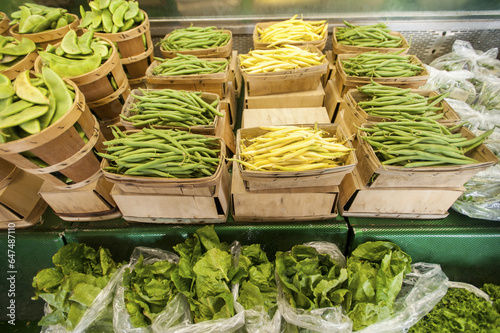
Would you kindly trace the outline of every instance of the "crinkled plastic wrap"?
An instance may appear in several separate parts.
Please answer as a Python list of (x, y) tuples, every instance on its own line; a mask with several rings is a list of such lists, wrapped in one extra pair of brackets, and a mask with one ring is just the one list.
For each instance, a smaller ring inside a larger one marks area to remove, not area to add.
[(412, 272), (406, 275), (403, 281), (403, 285), (394, 305), (393, 311), (393, 315), (377, 323), (370, 325), (363, 329), (355, 332), (358, 333), (388, 333), (405, 332), (433, 309), (433, 308), (444, 296), (448, 289), (448, 279), (438, 264), (422, 263), (412, 264)]
[(475, 101), (477, 92), (474, 84), (469, 81), (474, 78), (474, 74), (470, 71), (466, 70), (448, 71), (444, 70), (440, 70), (426, 64), (425, 66), (429, 73), (429, 78), (425, 85), (420, 87), (420, 89), (433, 90), (443, 94), (448, 93), (450, 98), (456, 99), (464, 102), (468, 104), (472, 104)]
[[(245, 313), (236, 313), (233, 317), (225, 319), (210, 320), (197, 323), (193, 323), (191, 312), (188, 301), (184, 296), (180, 296), (175, 303), (171, 302), (161, 314), (156, 317), (152, 325), (152, 332), (157, 333), (218, 333), (223, 332), (227, 333), (236, 332), (244, 326), (245, 322)], [(239, 242), (234, 242), (231, 246), (231, 252), (234, 257), (240, 248)], [(237, 286), (233, 286), (231, 291), (236, 304), (237, 291)]]
[[(75, 328), (71, 331), (66, 330), (62, 325), (43, 326), (40, 333), (63, 333), (70, 332), (74, 333), (93, 332), (110, 333), (114, 332), (112, 322), (113, 318), (112, 317), (113, 312), (112, 305), (115, 289), (121, 282), (124, 270), (123, 265), (115, 272), (110, 280), (93, 301), (91, 305), (85, 312), (83, 316)], [(49, 314), (51, 311), (50, 306), (46, 303), (44, 307), (45, 314)]]
[[(296, 327), (300, 333), (311, 333), (315, 332), (328, 333), (352, 332), (352, 322), (344, 310), (341, 306), (335, 307), (328, 307), (306, 311), (307, 310), (293, 308), (286, 299), (278, 278), (277, 280), (278, 290), (278, 305), (279, 313), (287, 323)], [(340, 267), (345, 267), (346, 261), (345, 257), (342, 252), (335, 244), (328, 242), (309, 242), (301, 245), (314, 247), (320, 254), (328, 254)]]
[(490, 129), (496, 126), (500, 126), (500, 110), (488, 110), (484, 107), (478, 106), (472, 106), (464, 102), (454, 99), (450, 98), (446, 98), (445, 100), (455, 112), (459, 115), (462, 120), (468, 122), (465, 126), (475, 134), (476, 134), (478, 130), (485, 131)]
[(500, 62), (497, 58), (498, 52), (498, 48), (492, 48), (485, 52), (479, 50), (475, 50), (470, 42), (461, 40), (456, 40), (452, 47), (452, 52), (439, 57), (432, 61), (429, 65), (437, 69), (449, 71), (468, 70), (472, 72), (476, 75), (491, 75), (500, 76)]
[[(113, 301), (113, 322), (114, 332), (119, 333), (148, 333), (152, 332), (152, 326), (144, 327), (134, 327), (131, 322), (125, 303), (124, 296), (124, 288), (122, 284), (124, 268), (128, 268), (133, 269), (139, 258), (142, 255), (144, 259), (144, 264), (153, 264), (154, 262), (167, 260), (173, 263), (177, 263), (179, 259), (177, 255), (171, 252), (155, 248), (141, 247), (136, 247), (133, 252), (130, 258), (129, 264), (123, 267), (118, 285), (117, 285)], [(176, 296), (166, 307), (162, 312), (163, 313), (167, 311), (172, 307), (176, 307), (178, 304), (169, 304), (179, 302)]]
[(473, 285), (466, 283), (462, 282), (450, 281), (448, 283), (448, 287), (451, 288), (458, 288), (465, 289), (470, 292), (474, 293), (477, 297), (483, 298), (490, 302), (491, 302), (490, 296), (486, 293), (480, 289)]
[(477, 78), (478, 84), (480, 88), (476, 99), (473, 106), (480, 106), (485, 108), (488, 110), (494, 110), (500, 116), (500, 78), (492, 75), (488, 75)]

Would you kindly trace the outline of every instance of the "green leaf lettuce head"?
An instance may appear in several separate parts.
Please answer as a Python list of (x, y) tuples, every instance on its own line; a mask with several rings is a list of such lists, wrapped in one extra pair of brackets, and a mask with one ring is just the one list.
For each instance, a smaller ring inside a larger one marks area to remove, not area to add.
[(60, 325), (70, 331), (74, 329), (97, 296), (109, 281), (121, 264), (114, 262), (108, 249), (100, 247), (97, 251), (82, 243), (71, 243), (64, 246), (53, 256), (52, 260), (55, 267), (48, 268), (40, 270), (33, 279), (32, 285), (35, 290), (34, 300), (41, 298), (47, 303), (52, 311), (41, 319), (37, 325), (42, 326)]
[(144, 264), (144, 259), (141, 255), (132, 270), (128, 268), (125, 269), (122, 285), (124, 286), (124, 300), (131, 322), (134, 327), (145, 327), (150, 325), (154, 319), (177, 294), (178, 292), (172, 279), (173, 272), (179, 269), (178, 265), (167, 260), (157, 261), (152, 264)]
[(351, 296), (344, 304), (346, 310), (353, 323), (353, 329), (356, 331), (389, 317), (392, 313), (395, 300), (402, 287), (404, 277), (411, 271), (411, 257), (404, 252), (396, 245), (390, 242), (380, 241), (367, 242), (360, 245), (353, 251), (347, 262), (347, 266), (348, 278), (344, 286), (348, 289)]
[(179, 255), (179, 269), (173, 273), (172, 279), (178, 291), (187, 297), (193, 317), (194, 323), (225, 318), (230, 318), (235, 315), (233, 296), (231, 292), (232, 282), (238, 271), (233, 265), (231, 250), (228, 244), (220, 241), (213, 225), (208, 225), (198, 229), (183, 243), (175, 245), (174, 249)]
[(489, 295), (491, 301), (492, 301), (496, 311), (500, 313), (500, 285), (496, 285), (491, 283), (485, 283), (481, 289), (481, 290)]
[(237, 278), (233, 278), (233, 281), (237, 279), (240, 284), (239, 293), (237, 301), (247, 310), (257, 307), (262, 307), (263, 310), (267, 312), (275, 310), (277, 303), (277, 287), (274, 273), (275, 269), (274, 263), (269, 261), (268, 257), (259, 244), (242, 246), (239, 256), (238, 265), (239, 273)]
[(481, 332), (496, 333), (500, 332), (500, 315), (488, 301), (463, 288), (449, 288), (446, 295), (440, 301), (427, 315), (410, 328), (409, 333), (446, 332)]
[(336, 264), (328, 254), (321, 254), (313, 247), (301, 245), (297, 245), (292, 248), (290, 252), (282, 252), (278, 251), (276, 254), (276, 270), (278, 278), (286, 298), (292, 307), (310, 310), (321, 308), (340, 306), (349, 296), (346, 289), (342, 288), (342, 284), (347, 280), (347, 270)]

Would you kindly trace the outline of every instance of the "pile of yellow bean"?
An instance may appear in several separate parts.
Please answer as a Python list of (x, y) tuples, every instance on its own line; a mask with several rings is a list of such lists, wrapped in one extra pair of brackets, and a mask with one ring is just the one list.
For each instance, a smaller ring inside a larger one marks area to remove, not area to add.
[(239, 147), (240, 148), (239, 159), (233, 159), (243, 165), (247, 170), (258, 171), (302, 171), (331, 168), (337, 167), (345, 165), (349, 152), (353, 149), (346, 146), (345, 142), (340, 142), (336, 137), (329, 135), (326, 131), (313, 127), (285, 126), (260, 127), (269, 132), (250, 139), (241, 140)]
[(249, 74), (272, 72), (304, 68), (321, 65), (324, 55), (316, 52), (312, 52), (293, 45), (283, 45), (282, 47), (271, 50), (253, 50), (246, 54), (239, 54), (240, 67), (243, 71)]
[(263, 29), (257, 27), (257, 31), (259, 34), (259, 42), (270, 43), (269, 47), (275, 46), (275, 45), (307, 41), (316, 41), (324, 39), (328, 30), (327, 20), (315, 21), (305, 21), (302, 19), (296, 19), (297, 14), (290, 19), (273, 24)]

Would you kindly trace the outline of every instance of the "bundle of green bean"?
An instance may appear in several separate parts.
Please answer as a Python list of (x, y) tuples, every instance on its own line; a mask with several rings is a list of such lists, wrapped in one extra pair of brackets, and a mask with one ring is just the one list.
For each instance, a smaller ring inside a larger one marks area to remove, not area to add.
[(212, 125), (216, 115), (221, 117), (224, 115), (216, 109), (219, 102), (219, 97), (210, 104), (201, 98), (202, 92), (192, 92), (180, 90), (164, 89), (152, 90), (141, 90), (142, 95), (134, 94), (131, 95), (138, 101), (132, 105), (129, 116), (121, 115), (122, 119), (130, 122), (135, 126), (144, 126), (148, 125), (155, 126), (160, 126), (183, 127), (188, 128), (192, 126), (201, 126)]
[(359, 26), (351, 24), (344, 20), (345, 27), (339, 27), (336, 31), (336, 39), (339, 44), (363, 47), (388, 48), (395, 48), (403, 46), (403, 39), (399, 36), (395, 36), (390, 34), (391, 31), (385, 23), (378, 23), (373, 25), (363, 26)]
[(115, 126), (111, 128), (115, 139), (104, 142), (106, 153), (97, 153), (102, 157), (108, 159), (110, 165), (103, 170), (113, 173), (137, 176), (171, 178), (199, 178), (214, 175), (220, 161), (220, 139), (215, 137), (209, 137), (180, 130), (170, 129), (159, 129), (145, 128), (137, 132), (122, 132)]
[(493, 131), (493, 129), (471, 139), (467, 139), (460, 133), (453, 133), (462, 124), (449, 127), (440, 124), (433, 120), (422, 120), (420, 121), (402, 121), (373, 123), (371, 127), (363, 127), (358, 129), (365, 132), (361, 137), (372, 146), (378, 157), (383, 165), (395, 165), (407, 168), (414, 167), (437, 166), (462, 165), (478, 163), (478, 161), (465, 155), (470, 150), (480, 145)]
[(414, 56), (410, 55), (401, 55), (400, 52), (388, 53), (381, 53), (377, 51), (372, 51), (359, 54), (341, 61), (344, 70), (347, 75), (362, 77), (410, 77), (419, 75), (424, 69), (421, 64), (413, 63)]
[(409, 89), (405, 89), (397, 87), (383, 85), (375, 82), (369, 84), (356, 87), (359, 91), (371, 97), (371, 99), (357, 102), (357, 105), (365, 111), (368, 115), (385, 118), (393, 120), (417, 120), (422, 117), (436, 120), (444, 117), (443, 107), (441, 103), (443, 99), (447, 97), (448, 93), (444, 94), (440, 94), (430, 97), (426, 97)]
[(153, 74), (160, 76), (194, 75), (199, 74), (209, 74), (223, 72), (227, 67), (230, 61), (226, 60), (212, 60), (199, 58), (193, 55), (186, 55), (178, 54), (175, 58), (164, 59), (162, 58), (155, 58), (159, 63), (153, 69)]
[(130, 30), (140, 25), (144, 22), (145, 18), (144, 12), (140, 10), (138, 1), (114, 0), (96, 0), (88, 2), (88, 4), (92, 11), (87, 11), (80, 5), (81, 22), (79, 26), (81, 28), (86, 28), (97, 32), (112, 33), (117, 33)]
[(230, 40), (230, 34), (226, 33), (223, 29), (218, 29), (214, 26), (206, 27), (197, 27), (191, 26), (187, 28), (175, 29), (159, 42), (162, 48), (167, 51), (184, 50), (190, 50), (215, 48), (227, 45)]

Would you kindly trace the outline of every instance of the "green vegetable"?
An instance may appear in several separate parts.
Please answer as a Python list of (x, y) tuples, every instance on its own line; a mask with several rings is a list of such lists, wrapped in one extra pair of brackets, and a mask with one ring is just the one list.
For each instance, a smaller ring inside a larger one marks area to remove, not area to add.
[(392, 313), (395, 300), (402, 287), (403, 278), (411, 271), (411, 257), (404, 252), (396, 245), (390, 242), (380, 241), (367, 242), (360, 245), (353, 251), (347, 262), (347, 266), (348, 278), (343, 287), (349, 290), (350, 296), (344, 304), (347, 313), (353, 322), (353, 329), (356, 331), (389, 317)]
[(116, 33), (126, 31), (134, 28), (140, 25), (144, 22), (145, 18), (144, 12), (140, 11), (138, 2), (133, 0), (129, 1), (119, 0), (102, 0), (98, 1), (90, 1), (89, 4), (91, 11), (87, 11), (80, 5), (80, 11), (82, 18), (79, 28), (86, 28), (97, 32), (112, 33)]
[(183, 243), (178, 244), (173, 248), (180, 255), (179, 267), (178, 271), (174, 272), (172, 278), (178, 290), (186, 296), (192, 312), (194, 323), (231, 317), (235, 315), (233, 298), (231, 287), (233, 279), (237, 279), (241, 271), (233, 266), (232, 257), (229, 245), (219, 240), (213, 226), (206, 226), (199, 229)]
[(197, 178), (209, 176), (216, 172), (220, 159), (220, 142), (218, 138), (201, 135), (178, 130), (143, 128), (140, 132), (124, 133), (117, 128), (113, 128), (115, 139), (104, 142), (106, 153), (97, 153), (102, 157), (108, 159), (110, 166), (105, 168), (106, 171), (119, 174), (151, 177), (174, 178)]
[(343, 69), (348, 76), (365, 77), (411, 77), (419, 75), (424, 70), (423, 65), (415, 61), (415, 57), (411, 55), (401, 55), (400, 52), (382, 53), (376, 51), (357, 54), (341, 61)]
[(361, 47), (390, 48), (394, 48), (401, 47), (403, 43), (403, 39), (399, 36), (391, 35), (390, 30), (385, 23), (379, 23), (372, 25), (363, 26), (351, 24), (344, 20), (345, 27), (339, 27), (336, 31), (336, 38), (338, 43), (344, 45), (351, 45)]
[(500, 315), (488, 301), (463, 288), (449, 288), (447, 293), (433, 309), (422, 319), (409, 329), (409, 333), (446, 332), (500, 332)]
[(120, 266), (112, 258), (109, 250), (101, 247), (97, 251), (82, 243), (71, 243), (61, 248), (52, 258), (54, 267), (43, 269), (35, 275), (32, 285), (35, 290), (34, 300), (41, 298), (50, 306), (52, 312), (44, 316), (39, 322), (39, 326), (61, 325), (68, 330), (73, 330), (80, 321), (86, 311)]
[[(33, 33), (38, 33), (62, 27), (71, 23), (74, 21), (74, 17), (67, 12), (67, 9), (50, 7), (32, 3), (24, 3), (24, 5), (19, 6), (19, 11), (15, 11), (11, 15), (13, 19), (9, 23), (10, 25), (19, 24), (18, 33), (22, 34)], [(63, 24), (63, 19), (65, 23)]]
[(154, 319), (175, 296), (178, 293), (172, 280), (173, 271), (178, 269), (178, 265), (167, 260), (157, 261), (152, 264), (144, 264), (144, 259), (142, 255), (138, 260), (133, 269), (127, 268), (125, 270), (123, 280), (125, 304), (130, 317), (131, 322), (134, 327), (145, 327), (150, 325)]
[(241, 277), (239, 293), (237, 301), (247, 310), (260, 306), (271, 315), (276, 310), (277, 302), (277, 288), (274, 275), (275, 269), (274, 263), (269, 260), (266, 254), (261, 248), (260, 244), (244, 245), (239, 256), (238, 263), (238, 267), (243, 269), (240, 275)]
[(490, 300), (492, 301), (496, 311), (500, 313), (500, 285), (496, 285), (491, 283), (485, 283), (481, 289), (481, 290), (486, 293), (490, 296)]
[(327, 254), (321, 254), (313, 247), (301, 245), (297, 245), (292, 248), (290, 252), (284, 252), (278, 251), (276, 254), (276, 267), (277, 277), (282, 286), (283, 291), (287, 300), (292, 307), (307, 310), (312, 310), (322, 308), (339, 306), (349, 298), (348, 289), (342, 288), (342, 284), (347, 280), (347, 270), (341, 267)]
[(204, 49), (221, 47), (228, 44), (231, 38), (230, 34), (213, 26), (205, 27), (195, 27), (191, 26), (187, 28), (176, 29), (174, 30), (158, 43), (164, 51), (175, 51)]
[(153, 74), (159, 76), (172, 76), (185, 75), (208, 74), (223, 72), (227, 67), (230, 61), (226, 60), (214, 60), (199, 58), (193, 55), (187, 55), (177, 54), (177, 57), (165, 59), (159, 58), (155, 58), (158, 63), (153, 69)]

